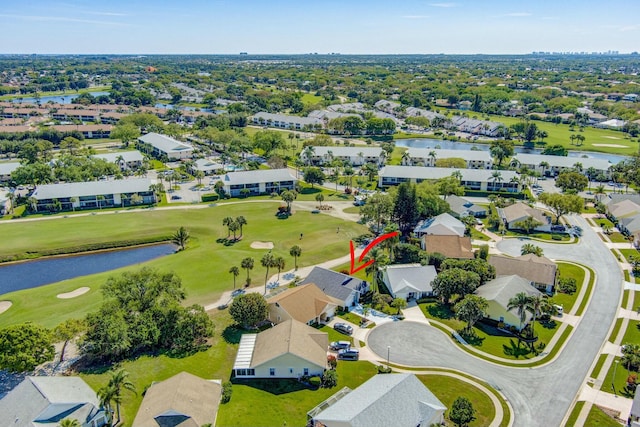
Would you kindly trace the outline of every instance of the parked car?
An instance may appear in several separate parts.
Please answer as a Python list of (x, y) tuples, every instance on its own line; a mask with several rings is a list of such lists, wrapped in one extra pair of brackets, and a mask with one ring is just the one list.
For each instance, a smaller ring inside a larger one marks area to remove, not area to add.
[(336, 357), (340, 360), (355, 360), (355, 361), (359, 360), (359, 353), (358, 349), (344, 349), (338, 351), (338, 356)]
[(335, 330), (344, 334), (351, 335), (353, 332), (353, 327), (344, 323), (337, 323), (333, 325), (334, 330)]
[(171, 198), (173, 200), (178, 200), (182, 199), (182, 197), (178, 195), (172, 195)]
[(243, 289), (237, 289), (233, 291), (231, 295), (234, 297), (241, 295), (245, 293), (245, 290)]
[(551, 231), (554, 232), (565, 232), (565, 226), (563, 225), (554, 225), (552, 226), (551, 227)]
[(350, 349), (351, 343), (347, 341), (334, 341), (336, 342), (331, 342), (329, 346), (331, 350), (339, 350)]

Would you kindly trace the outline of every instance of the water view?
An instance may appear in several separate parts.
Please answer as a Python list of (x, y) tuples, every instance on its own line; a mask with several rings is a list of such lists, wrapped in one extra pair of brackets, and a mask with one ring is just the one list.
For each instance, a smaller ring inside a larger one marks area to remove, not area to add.
[(91, 254), (41, 259), (0, 266), (0, 295), (15, 291), (33, 288), (77, 277), (99, 273), (147, 261), (174, 253), (176, 246), (167, 243), (120, 250), (92, 253)]
[[(41, 105), (51, 102), (61, 104), (71, 104), (73, 100), (77, 98), (81, 94), (70, 94), (66, 95), (44, 96), (38, 98)], [(16, 103), (31, 104), (35, 104), (39, 101), (35, 97), (23, 97), (21, 98), (16, 98), (12, 99), (12, 102)], [(95, 92), (90, 92), (91, 95), (95, 97), (103, 95), (108, 95), (111, 93), (107, 91), (99, 91)]]
[[(433, 148), (438, 147), (442, 149), (461, 150), (469, 150), (490, 151), (490, 144), (480, 143), (463, 142), (425, 138), (417, 138), (415, 139), (402, 139), (396, 141), (396, 145), (400, 147), (427, 148)], [(584, 158), (585, 157), (609, 160), (612, 164), (616, 164), (628, 158), (627, 156), (593, 152), (575, 151), (569, 151), (568, 157)], [(515, 153), (541, 154), (542, 149), (538, 148), (530, 149), (519, 146), (515, 146)]]

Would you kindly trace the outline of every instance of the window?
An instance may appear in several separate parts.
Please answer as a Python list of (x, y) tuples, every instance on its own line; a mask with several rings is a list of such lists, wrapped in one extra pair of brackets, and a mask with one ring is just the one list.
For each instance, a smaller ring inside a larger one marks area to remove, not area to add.
[(290, 375), (291, 374), (293, 374), (293, 370), (294, 372), (293, 368), (289, 368)]
[(269, 368), (269, 372), (270, 376), (275, 376), (275, 368)]
[(309, 374), (309, 368), (304, 368), (303, 373), (306, 376), (310, 375)]

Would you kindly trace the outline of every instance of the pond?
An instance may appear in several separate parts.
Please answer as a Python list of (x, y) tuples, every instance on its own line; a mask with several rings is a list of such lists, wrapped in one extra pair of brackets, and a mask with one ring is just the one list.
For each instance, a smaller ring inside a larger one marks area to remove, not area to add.
[[(470, 150), (489, 151), (491, 146), (487, 143), (481, 143), (463, 142), (425, 138), (417, 138), (415, 139), (402, 139), (396, 141), (396, 146), (400, 147), (423, 148), (434, 148), (437, 146), (442, 149), (459, 150)], [(568, 157), (577, 157), (575, 158), (585, 157), (609, 160), (613, 165), (629, 158), (626, 156), (595, 152), (575, 151), (568, 151)], [(541, 154), (542, 149), (538, 148), (531, 149), (520, 146), (515, 146), (515, 153)]]
[[(50, 101), (54, 103), (63, 104), (69, 104), (81, 94), (70, 94), (66, 95), (43, 96), (38, 99), (41, 105), (47, 104)], [(11, 101), (15, 103), (34, 104), (38, 103), (36, 97), (23, 97), (21, 98), (15, 98)], [(103, 95), (108, 95), (111, 93), (107, 91), (100, 91), (96, 92), (90, 92), (91, 96), (97, 97)]]
[(52, 257), (4, 265), (0, 265), (0, 295), (20, 290), (29, 289), (77, 277), (99, 273), (147, 261), (174, 253), (176, 247), (172, 244), (166, 243), (125, 249), (59, 257)]

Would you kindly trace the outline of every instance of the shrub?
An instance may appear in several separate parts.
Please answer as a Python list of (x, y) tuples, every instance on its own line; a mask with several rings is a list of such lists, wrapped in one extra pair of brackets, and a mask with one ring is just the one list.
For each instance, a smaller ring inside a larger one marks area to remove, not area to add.
[(380, 374), (386, 374), (391, 373), (392, 369), (390, 367), (386, 367), (382, 365), (377, 365), (377, 372)]
[(552, 240), (558, 241), (562, 240), (562, 237), (560, 235), (554, 234), (551, 236)]
[(323, 375), (322, 378), (321, 386), (324, 388), (332, 388), (336, 386), (337, 384), (337, 373), (335, 370), (331, 369), (330, 370), (326, 370)]
[(224, 403), (223, 404), (227, 403), (231, 400), (232, 392), (233, 392), (232, 387), (232, 383), (227, 381), (222, 384), (222, 390), (221, 403)]
[(577, 289), (576, 280), (573, 278), (563, 278), (561, 277), (558, 281), (557, 288), (558, 292), (569, 294), (571, 294), (575, 293)]
[(319, 388), (322, 384), (322, 380), (320, 377), (316, 376), (309, 378), (309, 383), (312, 387), (317, 388)]
[(332, 355), (329, 355), (327, 359), (328, 359), (328, 363), (331, 369), (335, 369), (337, 366), (337, 361), (336, 356)]

